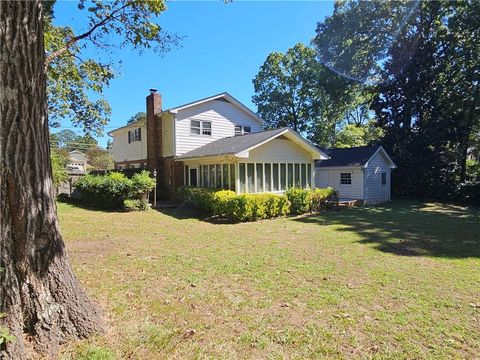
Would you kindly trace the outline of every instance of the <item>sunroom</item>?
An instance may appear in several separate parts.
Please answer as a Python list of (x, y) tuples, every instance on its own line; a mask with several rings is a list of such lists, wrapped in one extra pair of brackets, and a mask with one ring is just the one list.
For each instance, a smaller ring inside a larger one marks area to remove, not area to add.
[(184, 184), (190, 186), (196, 186), (220, 189), (229, 189), (239, 193), (282, 192), (287, 188), (294, 187), (310, 188), (314, 186), (315, 161), (321, 159), (329, 159), (326, 155), (295, 132), (287, 128), (279, 129), (221, 139), (177, 157), (175, 161), (182, 161), (184, 166)]

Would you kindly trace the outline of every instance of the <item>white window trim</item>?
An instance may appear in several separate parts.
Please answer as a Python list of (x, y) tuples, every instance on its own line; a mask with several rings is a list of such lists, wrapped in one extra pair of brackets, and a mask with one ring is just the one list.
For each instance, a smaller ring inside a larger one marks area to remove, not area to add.
[[(340, 186), (345, 186), (349, 187), (352, 186), (353, 181), (353, 177), (351, 172), (341, 172), (340, 174), (339, 183), (340, 181)], [(349, 174), (350, 176), (350, 183), (348, 184), (343, 184), (342, 181), (342, 174)]]
[[(213, 130), (212, 121), (208, 120), (202, 120), (194, 119), (190, 119), (190, 136), (211, 137), (213, 133)], [(205, 134), (203, 133), (204, 129), (204, 123), (209, 123), (210, 125), (209, 131), (210, 129), (210, 134)], [(192, 127), (192, 123), (193, 121), (197, 122), (201, 125), (199, 127), (195, 126), (196, 127)], [(200, 133), (198, 134), (192, 132), (192, 128), (199, 129)]]
[[(388, 181), (388, 177), (387, 172), (383, 171), (382, 170), (380, 174), (382, 175), (380, 176), (381, 184), (382, 186), (386, 186)], [(383, 174), (385, 174), (385, 183), (383, 183)]]
[[(252, 127), (250, 126), (238, 125), (234, 125), (234, 135), (236, 136), (245, 135), (243, 134), (248, 134), (252, 133)], [(237, 133), (236, 128), (239, 127), (240, 129), (240, 133)], [(249, 128), (251, 130), (247, 132), (246, 133), (245, 128)]]

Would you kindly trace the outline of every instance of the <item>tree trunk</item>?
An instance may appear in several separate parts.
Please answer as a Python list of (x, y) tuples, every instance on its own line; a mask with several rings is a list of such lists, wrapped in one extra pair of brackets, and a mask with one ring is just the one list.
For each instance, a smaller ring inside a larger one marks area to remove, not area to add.
[(87, 297), (74, 275), (59, 231), (51, 172), (46, 99), (46, 77), (44, 69), (44, 57), (42, 7), (41, 0), (12, 2), (0, 1), (0, 170), (0, 313), (4, 313), (0, 320), (0, 328), (6, 328), (16, 339), (0, 344), (0, 358), (13, 359), (34, 358), (38, 353), (48, 358), (56, 357), (59, 345), (70, 339), (85, 337), (102, 329), (102, 324), (99, 310)]

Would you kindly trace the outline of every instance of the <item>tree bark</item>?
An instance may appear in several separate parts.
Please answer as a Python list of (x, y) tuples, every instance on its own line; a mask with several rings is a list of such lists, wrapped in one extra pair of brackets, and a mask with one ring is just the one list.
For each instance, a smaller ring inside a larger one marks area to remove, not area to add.
[(0, 320), (0, 327), (7, 328), (15, 340), (0, 344), (0, 358), (13, 359), (35, 358), (39, 354), (48, 358), (55, 358), (60, 345), (71, 339), (86, 337), (102, 329), (101, 317), (98, 307), (90, 301), (74, 275), (59, 231), (51, 172), (46, 99), (46, 77), (44, 69), (44, 57), (42, 5), (40, 0), (32, 1), (0, 1), (0, 175), (0, 313), (4, 313)]

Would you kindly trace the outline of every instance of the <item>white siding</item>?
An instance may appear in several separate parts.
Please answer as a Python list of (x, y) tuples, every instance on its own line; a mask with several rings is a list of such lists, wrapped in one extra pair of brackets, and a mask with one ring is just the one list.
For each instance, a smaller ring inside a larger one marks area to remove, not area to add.
[[(175, 132), (176, 156), (181, 155), (194, 149), (224, 137), (234, 136), (234, 125), (250, 126), (253, 132), (262, 131), (261, 125), (246, 113), (228, 102), (216, 100), (212, 100), (202, 104), (181, 110), (177, 113), (176, 128)], [(190, 122), (192, 119), (197, 120), (208, 120), (212, 122), (212, 136), (194, 135), (190, 134)]]
[(295, 162), (300, 163), (308, 163), (312, 162), (312, 155), (288, 139), (274, 139), (254, 149), (249, 152), (248, 162), (265, 162), (272, 163), (274, 162), (291, 163)]
[[(316, 168), (315, 185), (320, 188), (331, 187), (337, 191), (340, 199), (363, 199), (363, 172), (361, 167), (353, 167), (349, 168), (346, 167), (342, 168)], [(340, 185), (340, 173), (352, 173), (352, 185)]]
[[(390, 201), (391, 177), (391, 172), (390, 167), (381, 153), (377, 153), (369, 162), (365, 170), (365, 180), (364, 189), (365, 197), (364, 199), (367, 204), (372, 204)], [(381, 184), (381, 173), (386, 171), (387, 177), (387, 183), (384, 185)]]
[(146, 159), (147, 157), (147, 138), (146, 125), (142, 123), (141, 128), (141, 141), (137, 141), (128, 143), (128, 131), (139, 127), (138, 126), (122, 129), (117, 131), (112, 134), (112, 142), (113, 158), (114, 162), (117, 162)]

